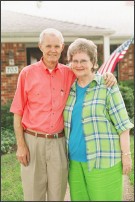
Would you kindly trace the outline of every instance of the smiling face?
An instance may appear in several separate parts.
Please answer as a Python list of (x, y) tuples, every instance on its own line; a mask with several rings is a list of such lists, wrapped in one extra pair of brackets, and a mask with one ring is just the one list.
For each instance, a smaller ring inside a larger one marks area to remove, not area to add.
[(91, 63), (89, 56), (85, 53), (82, 52), (74, 54), (72, 58), (71, 65), (72, 70), (76, 76), (77, 78), (81, 78), (89, 76), (91, 74), (93, 74), (92, 71), (93, 66), (92, 61)]
[(56, 65), (57, 64), (59, 59), (61, 55), (61, 53), (64, 47), (64, 45), (61, 40), (60, 37), (57, 36), (53, 34), (45, 34), (44, 40), (39, 44), (39, 47), (43, 54), (43, 60), (46, 66), (53, 69)]

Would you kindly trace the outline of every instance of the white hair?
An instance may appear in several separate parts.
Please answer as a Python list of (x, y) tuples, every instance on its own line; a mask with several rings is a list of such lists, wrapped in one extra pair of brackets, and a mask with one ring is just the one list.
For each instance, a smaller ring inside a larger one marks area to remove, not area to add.
[(43, 39), (44, 41), (45, 34), (55, 35), (56, 36), (60, 38), (62, 43), (64, 43), (64, 39), (62, 33), (59, 31), (53, 28), (46, 28), (48, 29), (44, 29), (40, 34), (39, 39), (39, 43), (42, 43)]

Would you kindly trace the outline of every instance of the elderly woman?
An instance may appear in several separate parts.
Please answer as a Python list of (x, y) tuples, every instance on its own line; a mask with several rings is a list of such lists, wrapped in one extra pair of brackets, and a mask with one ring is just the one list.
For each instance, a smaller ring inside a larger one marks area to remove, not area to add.
[(93, 42), (82, 38), (78, 38), (69, 46), (68, 53), (68, 57), (72, 70), (77, 78), (71, 88), (64, 112), (65, 136), (66, 134), (67, 145), (69, 160), (69, 180), (71, 200), (74, 201), (122, 201), (122, 174), (128, 174), (131, 169), (131, 159), (129, 129), (133, 127), (133, 125), (130, 121), (121, 94), (117, 85), (109, 88), (106, 87), (103, 77), (96, 72), (98, 67), (97, 62), (97, 47)]

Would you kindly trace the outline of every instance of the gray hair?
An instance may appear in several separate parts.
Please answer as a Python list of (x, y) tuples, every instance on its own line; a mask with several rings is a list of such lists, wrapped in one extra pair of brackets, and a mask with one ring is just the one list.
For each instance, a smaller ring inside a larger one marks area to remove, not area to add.
[(93, 42), (93, 41), (85, 39), (86, 38), (80, 38), (76, 39), (73, 43), (72, 42), (68, 48), (67, 55), (68, 61), (71, 62), (74, 55), (74, 54), (79, 53), (85, 53), (89, 56), (90, 60), (96, 68), (94, 69), (97, 69), (96, 65), (97, 66), (98, 66), (97, 63), (97, 47)]
[(60, 38), (61, 42), (64, 43), (64, 39), (62, 33), (59, 31), (53, 28), (49, 28), (45, 29), (40, 33), (39, 40), (40, 45), (43, 41), (46, 34), (54, 35)]

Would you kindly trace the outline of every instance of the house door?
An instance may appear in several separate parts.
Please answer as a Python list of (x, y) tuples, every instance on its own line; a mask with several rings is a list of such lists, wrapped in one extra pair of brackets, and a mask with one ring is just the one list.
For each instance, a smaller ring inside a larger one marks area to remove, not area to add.
[(42, 56), (42, 53), (39, 48), (27, 48), (27, 65), (33, 64), (34, 63), (40, 60)]

